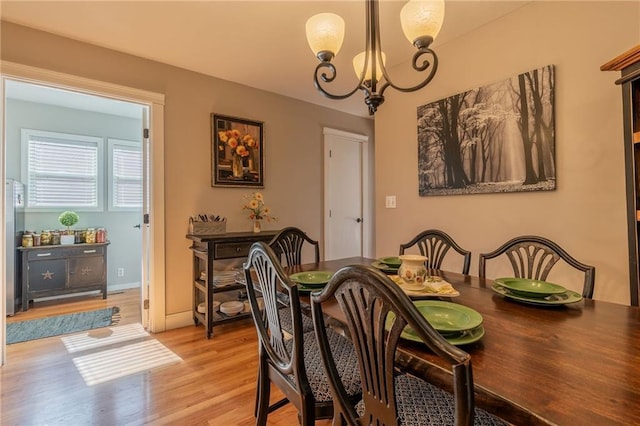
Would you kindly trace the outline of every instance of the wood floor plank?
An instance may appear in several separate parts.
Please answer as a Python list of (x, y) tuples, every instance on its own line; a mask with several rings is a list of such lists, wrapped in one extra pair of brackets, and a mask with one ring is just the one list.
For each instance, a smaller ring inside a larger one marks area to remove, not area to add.
[[(253, 323), (248, 319), (216, 327), (214, 338), (207, 340), (202, 326), (192, 326), (151, 335), (184, 360), (178, 363), (93, 386), (87, 387), (73, 364), (73, 357), (82, 355), (92, 350), (69, 354), (59, 336), (7, 346), (7, 364), (0, 369), (0, 424), (5, 425), (230, 425), (247, 426), (255, 424), (254, 410), (257, 369), (257, 338)], [(109, 296), (105, 304), (101, 298), (90, 297), (65, 303), (44, 302), (27, 311), (28, 319), (83, 310), (97, 309), (115, 304), (121, 307), (122, 318), (121, 324), (129, 323), (134, 318), (139, 321), (137, 292)], [(290, 426), (298, 423), (296, 411), (290, 404), (269, 415), (268, 426)], [(273, 402), (283, 397), (274, 386), (272, 393)], [(316, 424), (327, 426), (331, 421), (321, 421)], [(10, 320), (24, 319), (24, 315), (17, 315)]]

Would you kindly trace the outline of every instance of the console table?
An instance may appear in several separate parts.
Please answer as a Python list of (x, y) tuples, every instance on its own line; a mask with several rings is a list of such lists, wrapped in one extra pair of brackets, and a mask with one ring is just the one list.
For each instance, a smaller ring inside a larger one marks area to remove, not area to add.
[[(233, 316), (229, 316), (219, 312), (214, 312), (213, 308), (214, 294), (218, 295), (220, 300), (238, 300), (231, 292), (245, 289), (244, 276), (235, 284), (217, 288), (214, 284), (214, 260), (245, 258), (248, 254), (251, 246), (254, 242), (261, 241), (267, 243), (277, 234), (278, 230), (273, 231), (263, 231), (259, 233), (247, 232), (234, 232), (221, 234), (201, 235), (187, 234), (186, 238), (193, 241), (191, 248), (193, 255), (193, 317), (195, 325), (201, 323), (205, 326), (207, 338), (211, 338), (214, 330), (212, 326), (249, 317), (251, 312), (242, 312)], [(201, 302), (205, 304), (204, 313), (198, 312), (198, 306)]]
[(18, 250), (21, 254), (22, 310), (28, 311), (29, 301), (36, 298), (54, 296), (97, 290), (102, 292), (103, 299), (107, 298), (107, 247), (109, 243), (104, 243), (25, 247), (19, 247)]

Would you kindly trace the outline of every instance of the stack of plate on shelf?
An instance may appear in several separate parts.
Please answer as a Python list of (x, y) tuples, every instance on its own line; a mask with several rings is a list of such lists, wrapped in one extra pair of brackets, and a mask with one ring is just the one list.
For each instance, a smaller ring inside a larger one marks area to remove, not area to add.
[(213, 278), (213, 285), (216, 287), (222, 287), (235, 284), (238, 279), (238, 274), (236, 270), (229, 270), (225, 271), (214, 271)]
[(564, 305), (578, 302), (582, 300), (582, 296), (578, 293), (567, 289), (563, 286), (545, 281), (521, 278), (496, 278), (492, 287), (493, 291), (504, 296), (509, 299), (528, 304), (543, 306), (553, 306)]
[[(206, 306), (205, 302), (202, 302), (198, 304), (197, 309), (198, 312), (204, 314), (206, 311)], [(214, 312), (217, 312), (219, 309), (220, 305), (220, 301), (215, 300), (214, 299), (212, 308)]]
[(397, 275), (400, 266), (402, 262), (399, 257), (395, 256), (390, 257), (382, 257), (375, 261), (370, 265), (376, 268), (387, 274)]
[(233, 316), (243, 311), (245, 306), (243, 302), (235, 300), (233, 301), (229, 301), (223, 302), (220, 306), (220, 312), (221, 312), (229, 316)]
[[(485, 333), (482, 315), (473, 309), (459, 304), (444, 301), (430, 300), (421, 300), (413, 302), (423, 316), (435, 330), (439, 332), (448, 342), (454, 345), (463, 345), (472, 343), (481, 339)], [(411, 327), (407, 326), (402, 332), (401, 337), (407, 340), (418, 342), (423, 342), (419, 336)], [(391, 312), (387, 319), (386, 328), (389, 329), (395, 318)]]

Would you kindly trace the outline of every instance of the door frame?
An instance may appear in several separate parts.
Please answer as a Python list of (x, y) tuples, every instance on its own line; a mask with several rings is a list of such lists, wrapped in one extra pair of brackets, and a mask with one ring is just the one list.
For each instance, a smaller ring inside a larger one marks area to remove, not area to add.
[[(5, 134), (5, 98), (4, 89), (6, 80), (13, 80), (36, 84), (140, 104), (148, 107), (150, 130), (149, 147), (150, 162), (149, 203), (150, 218), (148, 239), (149, 243), (145, 249), (143, 240), (143, 250), (147, 250), (149, 262), (149, 301), (148, 324), (142, 324), (152, 333), (166, 330), (165, 293), (165, 270), (164, 163), (164, 113), (165, 95), (161, 94), (39, 68), (6, 61), (0, 61), (0, 132), (0, 174), (5, 181), (5, 170), (4, 166), (6, 149)], [(6, 357), (6, 339), (5, 286), (2, 286), (0, 341), (1, 352), (0, 365), (4, 364)], [(0, 245), (0, 273), (5, 277), (6, 265), (6, 255), (3, 245)], [(3, 225), (0, 229), (0, 239), (4, 240), (5, 228)], [(0, 215), (4, 222), (4, 209)]]
[(365, 135), (325, 127), (323, 128), (324, 142), (324, 210), (323, 215), (324, 243), (325, 251), (329, 244), (331, 237), (328, 224), (330, 219), (329, 214), (329, 208), (331, 196), (331, 187), (328, 174), (329, 145), (338, 138), (352, 142), (360, 143), (360, 155), (362, 167), (361, 172), (361, 203), (362, 209), (361, 216), (363, 220), (362, 225), (362, 255), (365, 257), (373, 257), (373, 242), (372, 238), (374, 227), (374, 219), (372, 201), (374, 198), (372, 193), (373, 187), (369, 184), (373, 177), (369, 176), (371, 159), (370, 150), (369, 137)]

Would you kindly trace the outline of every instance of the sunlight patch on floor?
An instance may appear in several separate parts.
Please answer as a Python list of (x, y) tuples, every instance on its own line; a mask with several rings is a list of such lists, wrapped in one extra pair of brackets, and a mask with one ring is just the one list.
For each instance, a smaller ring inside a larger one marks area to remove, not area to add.
[(121, 326), (96, 329), (81, 333), (63, 337), (61, 339), (67, 349), (68, 353), (73, 353), (127, 341), (138, 338), (144, 338), (149, 336), (140, 323)]
[(180, 357), (153, 338), (142, 342), (105, 350), (95, 353), (74, 358), (73, 361), (84, 380), (87, 386), (91, 386), (158, 367), (181, 361)]

